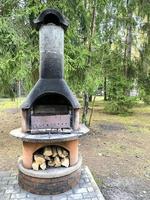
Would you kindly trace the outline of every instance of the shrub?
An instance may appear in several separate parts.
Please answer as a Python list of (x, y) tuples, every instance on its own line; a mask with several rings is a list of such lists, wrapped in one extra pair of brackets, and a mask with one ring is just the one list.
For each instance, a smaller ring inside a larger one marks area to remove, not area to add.
[(148, 104), (149, 106), (150, 104), (150, 95), (144, 95), (143, 98), (144, 103)]
[(105, 110), (107, 112), (113, 114), (122, 114), (129, 113), (129, 108), (130, 110), (133, 106), (134, 105), (136, 104), (136, 97), (120, 96), (114, 100), (112, 100), (106, 103)]

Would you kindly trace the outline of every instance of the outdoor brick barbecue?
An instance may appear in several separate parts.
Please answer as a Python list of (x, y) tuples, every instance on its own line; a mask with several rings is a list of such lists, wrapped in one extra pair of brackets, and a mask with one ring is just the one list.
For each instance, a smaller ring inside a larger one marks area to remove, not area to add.
[(47, 9), (41, 13), (35, 22), (35, 27), (39, 32), (40, 65), (39, 74), (39, 79), (27, 97), (21, 108), (22, 110), (22, 126), (18, 129), (12, 130), (10, 134), (22, 140), (23, 142), (23, 154), (18, 163), (19, 174), (18, 177), (19, 184), (23, 189), (36, 194), (56, 194), (64, 192), (74, 187), (79, 182), (80, 176), (80, 170), (82, 162), (81, 154), (79, 156), (78, 148), (79, 138), (88, 132), (88, 128), (84, 125), (79, 123), (79, 110), (80, 106), (76, 97), (75, 97), (64, 79), (64, 31), (66, 31), (68, 26), (68, 22), (61, 13), (53, 9)]

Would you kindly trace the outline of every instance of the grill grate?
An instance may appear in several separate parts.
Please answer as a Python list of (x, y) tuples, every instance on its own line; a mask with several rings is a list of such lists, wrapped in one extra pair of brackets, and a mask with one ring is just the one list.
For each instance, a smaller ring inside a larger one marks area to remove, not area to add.
[(57, 129), (66, 128), (70, 128), (70, 116), (69, 114), (67, 115), (60, 115), (44, 116), (31, 116), (31, 128), (34, 129)]

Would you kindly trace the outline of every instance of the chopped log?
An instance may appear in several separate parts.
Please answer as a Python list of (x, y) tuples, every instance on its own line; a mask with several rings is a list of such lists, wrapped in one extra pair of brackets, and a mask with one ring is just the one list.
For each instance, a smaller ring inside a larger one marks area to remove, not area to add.
[(56, 157), (57, 155), (56, 147), (52, 147), (52, 157)]
[(44, 156), (45, 160), (50, 160), (50, 157), (48, 156)]
[(67, 152), (64, 148), (63, 150), (63, 154), (66, 158), (69, 154), (68, 151)]
[(61, 162), (59, 157), (57, 155), (54, 159), (55, 168), (56, 167), (60, 167), (61, 166)]
[(53, 152), (52, 153), (52, 148), (50, 147), (45, 147), (44, 150), (43, 155), (46, 156), (52, 156)]
[(44, 170), (46, 169), (46, 163), (42, 163), (40, 166), (41, 169)]
[(57, 147), (57, 155), (58, 153), (59, 157), (64, 158), (65, 156), (63, 153), (62, 148), (61, 147)]
[(33, 170), (38, 171), (39, 169), (39, 164), (35, 162), (33, 162), (32, 165)]
[(40, 165), (44, 163), (45, 161), (45, 159), (43, 155), (39, 154), (35, 154), (34, 157), (35, 162)]
[(48, 162), (48, 166), (53, 167), (54, 167), (55, 164), (53, 159), (51, 157), (50, 160)]
[(67, 157), (63, 158), (61, 160), (61, 165), (65, 167), (69, 167), (69, 158)]

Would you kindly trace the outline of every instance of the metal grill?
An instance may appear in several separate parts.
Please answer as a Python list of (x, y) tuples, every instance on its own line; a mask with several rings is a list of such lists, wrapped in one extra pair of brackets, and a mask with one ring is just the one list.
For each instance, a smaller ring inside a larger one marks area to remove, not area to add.
[(51, 129), (55, 128), (53, 129), (66, 128), (70, 128), (70, 116), (69, 114), (67, 115), (60, 115), (44, 116), (31, 116), (31, 128), (34, 129)]

